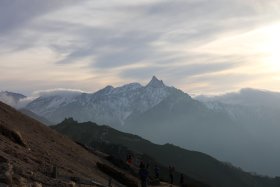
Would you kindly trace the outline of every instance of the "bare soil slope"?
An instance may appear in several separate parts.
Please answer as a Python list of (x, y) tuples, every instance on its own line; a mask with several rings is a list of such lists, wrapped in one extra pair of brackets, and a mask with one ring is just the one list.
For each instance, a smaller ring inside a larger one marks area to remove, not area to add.
[[(88, 151), (68, 138), (62, 135), (8, 106), (0, 102), (0, 185), (8, 184), (11, 186), (23, 186), (31, 184), (35, 186), (72, 186), (71, 179), (80, 179), (89, 181), (93, 179), (103, 184), (108, 184), (108, 176), (99, 170), (96, 165), (97, 162), (106, 163), (106, 161)], [(51, 176), (55, 174), (53, 171), (54, 165), (57, 169), (58, 173), (58, 177)]]

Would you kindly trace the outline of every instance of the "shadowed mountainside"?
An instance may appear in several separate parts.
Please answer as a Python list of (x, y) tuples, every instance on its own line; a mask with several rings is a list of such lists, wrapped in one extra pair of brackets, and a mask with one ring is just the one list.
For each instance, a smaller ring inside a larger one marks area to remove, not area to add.
[(137, 136), (121, 132), (106, 126), (98, 126), (97, 124), (89, 122), (83, 123), (79, 123), (70, 118), (57, 125), (52, 127), (53, 128), (77, 141), (90, 146), (95, 147), (98, 142), (105, 142), (108, 144), (119, 144), (137, 152), (143, 153), (158, 161), (161, 165), (167, 166), (170, 164), (175, 166), (177, 171), (184, 173), (193, 178), (215, 187), (234, 187), (239, 186), (246, 187), (250, 187), (254, 186), (259, 187), (279, 187), (280, 183), (276, 178), (272, 178), (257, 176), (251, 174), (243, 171), (228, 164), (223, 163), (205, 154), (198, 152), (186, 150), (170, 144), (160, 145), (154, 144)]

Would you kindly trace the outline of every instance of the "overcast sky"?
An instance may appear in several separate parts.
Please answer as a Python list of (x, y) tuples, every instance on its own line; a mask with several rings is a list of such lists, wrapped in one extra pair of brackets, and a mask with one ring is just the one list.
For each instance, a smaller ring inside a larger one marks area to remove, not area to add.
[(95, 91), (108, 85), (118, 86), (130, 82), (138, 82), (145, 84), (155, 75), (166, 83), (191, 94), (212, 94), (237, 90), (244, 87), (259, 88), (280, 91), (280, 0), (274, 0), (78, 0), (0, 0), (0, 90), (7, 90), (30, 94), (37, 90), (61, 88)]

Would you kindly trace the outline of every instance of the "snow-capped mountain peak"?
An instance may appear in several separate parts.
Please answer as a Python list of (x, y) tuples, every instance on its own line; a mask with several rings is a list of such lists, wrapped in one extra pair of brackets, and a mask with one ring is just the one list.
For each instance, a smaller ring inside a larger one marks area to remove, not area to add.
[(107, 95), (111, 93), (114, 89), (114, 87), (109, 85), (110, 86), (107, 86), (104, 88), (96, 92), (95, 94), (100, 95)]
[(146, 87), (160, 88), (165, 87), (165, 85), (162, 80), (160, 80), (155, 76), (153, 76), (151, 81), (148, 83)]

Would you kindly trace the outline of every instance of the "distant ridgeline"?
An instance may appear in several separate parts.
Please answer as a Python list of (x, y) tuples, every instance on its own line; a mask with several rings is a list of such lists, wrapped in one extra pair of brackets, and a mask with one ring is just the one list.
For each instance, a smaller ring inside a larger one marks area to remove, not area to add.
[(233, 166), (219, 161), (205, 154), (199, 152), (186, 150), (170, 144), (158, 145), (144, 139), (138, 136), (121, 132), (107, 126), (99, 126), (96, 124), (91, 122), (81, 123), (76, 122), (71, 118), (67, 118), (62, 123), (51, 127), (59, 132), (64, 134), (76, 141), (109, 154), (116, 158), (124, 160), (126, 159), (127, 154), (141, 155), (141, 159), (150, 164), (151, 173), (153, 174), (153, 168), (155, 163), (160, 164), (161, 176), (162, 180), (168, 180), (168, 172), (167, 167), (171, 165), (175, 166), (176, 172), (175, 181), (179, 183), (179, 173), (183, 173), (187, 176), (185, 180), (190, 183), (195, 183), (199, 186), (226, 187), (280, 187), (280, 178), (272, 178), (254, 175)]

